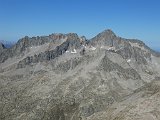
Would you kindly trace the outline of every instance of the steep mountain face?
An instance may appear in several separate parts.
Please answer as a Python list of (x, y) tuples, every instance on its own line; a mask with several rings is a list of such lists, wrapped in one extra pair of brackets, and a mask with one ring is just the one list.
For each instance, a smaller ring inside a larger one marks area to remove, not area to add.
[[(138, 40), (126, 39), (117, 36), (110, 30), (106, 30), (89, 40), (87, 40), (84, 36), (80, 37), (76, 33), (62, 34), (52, 34), (48, 36), (36, 37), (29, 38), (28, 36), (21, 39), (11, 48), (5, 50), (0, 53), (0, 119), (5, 120), (13, 119), (18, 120), (88, 120), (122, 120), (139, 119), (160, 120), (159, 98), (160, 62), (159, 53), (154, 52), (142, 42)], [(145, 107), (148, 109), (144, 111)]]

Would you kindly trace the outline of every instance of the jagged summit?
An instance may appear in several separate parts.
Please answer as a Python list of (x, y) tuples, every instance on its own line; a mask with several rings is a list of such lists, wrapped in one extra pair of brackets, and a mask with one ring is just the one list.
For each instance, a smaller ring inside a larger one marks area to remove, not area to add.
[(58, 42), (61, 43), (67, 40), (73, 40), (78, 38), (78, 35), (75, 33), (61, 34), (63, 33), (54, 33), (52, 34), (48, 35), (50, 36), (44, 36), (30, 37), (26, 36), (18, 41), (17, 44), (24, 44), (28, 46), (28, 47), (31, 46), (35, 46), (42, 45), (46, 43), (53, 42), (53, 43), (56, 42), (54, 43)]
[(109, 40), (110, 38), (110, 40), (115, 38), (116, 36), (116, 34), (110, 29), (105, 30), (103, 31), (93, 38), (92, 39), (93, 41), (104, 40)]
[(99, 34), (111, 35), (112, 36), (116, 36), (116, 34), (112, 31), (114, 30), (108, 29), (105, 30)]
[[(141, 58), (140, 60), (139, 58), (137, 54), (141, 54), (139, 56), (143, 56), (147, 57), (147, 59), (151, 57), (151, 54), (159, 56), (158, 55), (158, 54), (145, 45), (142, 41), (131, 39), (126, 39), (119, 37), (117, 37), (115, 33), (110, 29), (107, 29), (100, 33), (96, 36), (93, 38), (89, 40), (87, 40), (85, 36), (80, 37), (75, 33), (61, 34), (63, 33), (55, 33), (51, 34), (48, 36), (44, 36), (30, 37), (26, 36), (18, 41), (12, 48), (8, 49), (4, 52), (2, 52), (2, 56), (0, 59), (1, 62), (3, 62), (9, 58), (16, 56), (18, 56), (25, 53), (28, 53), (30, 57), (35, 55), (40, 56), (41, 61), (46, 60), (44, 59), (50, 60), (50, 58), (53, 59), (58, 56), (63, 54), (67, 51), (71, 51), (72, 53), (76, 53), (77, 51), (81, 51), (81, 49), (86, 50), (84, 49), (88, 50), (90, 49), (94, 50), (98, 48), (109, 50), (112, 50), (123, 56), (126, 59), (134, 58), (138, 61), (143, 63), (147, 60)], [(48, 55), (46, 54), (51, 54), (52, 57), (47, 57)], [(139, 50), (143, 51), (142, 53), (138, 52)]]

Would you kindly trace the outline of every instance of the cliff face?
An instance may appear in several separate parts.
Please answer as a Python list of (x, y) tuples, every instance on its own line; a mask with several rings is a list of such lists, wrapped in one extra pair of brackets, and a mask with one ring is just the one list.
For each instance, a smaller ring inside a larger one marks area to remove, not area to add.
[[(158, 106), (159, 82), (158, 82), (160, 75), (160, 61), (159, 54), (153, 51), (142, 42), (138, 40), (119, 38), (110, 30), (105, 30), (90, 40), (86, 40), (85, 36), (79, 37), (76, 33), (62, 34), (52, 34), (48, 36), (36, 37), (28, 38), (30, 37), (25, 37), (19, 40), (12, 48), (6, 49), (0, 53), (0, 119), (4, 120), (13, 119), (19, 120), (26, 119), (32, 120), (36, 119), (51, 120), (109, 120), (142, 119), (146, 120), (145, 114), (149, 118), (156, 116), (156, 120), (160, 119), (158, 115), (160, 111)], [(136, 110), (143, 111), (144, 107), (138, 108), (144, 101), (148, 102), (152, 104), (153, 106), (148, 107), (148, 111), (140, 112), (136, 117)], [(151, 100), (158, 102), (151, 103)]]

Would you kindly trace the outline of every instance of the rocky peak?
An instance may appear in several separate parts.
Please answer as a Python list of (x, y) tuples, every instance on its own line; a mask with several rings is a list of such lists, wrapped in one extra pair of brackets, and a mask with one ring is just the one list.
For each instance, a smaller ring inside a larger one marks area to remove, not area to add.
[(116, 36), (116, 34), (110, 29), (106, 29), (108, 30), (105, 30), (99, 34), (106, 36)]
[(79, 36), (75, 33), (69, 33), (67, 34), (66, 34), (69, 40), (72, 40), (79, 39)]
[(118, 45), (121, 41), (122, 40), (118, 37), (116, 35), (112, 30), (108, 29), (109, 30), (104, 30), (104, 31), (98, 34), (98, 35), (91, 39), (91, 44), (94, 46), (117, 46), (117, 43)]
[(85, 36), (81, 36), (80, 39), (83, 41), (87, 41), (86, 37)]
[[(132, 39), (126, 39), (119, 37), (117, 37), (115, 33), (111, 30), (109, 29), (103, 31), (93, 38), (87, 41), (86, 37), (84, 36), (80, 37), (75, 33), (61, 34), (63, 33), (55, 33), (48, 36), (44, 36), (30, 37), (26, 36), (18, 41), (14, 46), (5, 53), (4, 51), (3, 54), (5, 55), (3, 55), (5, 59), (0, 60), (0, 61), (4, 61), (9, 58), (14, 56), (18, 56), (22, 54), (22, 53), (26, 54), (25, 51), (31, 51), (38, 55), (42, 50), (42, 52), (40, 56), (46, 56), (41, 60), (48, 60), (53, 59), (57, 56), (61, 55), (67, 51), (75, 51), (75, 49), (81, 49), (84, 47), (93, 47), (95, 50), (97, 47), (101, 49), (112, 50), (122, 56), (126, 59), (132, 59), (130, 58), (137, 59), (135, 60), (140, 62), (138, 63), (145, 63), (145, 58), (150, 59), (151, 55), (151, 53), (155, 53), (141, 41)], [(35, 50), (41, 48), (40, 52), (35, 53)], [(49, 53), (47, 55), (45, 51)], [(138, 46), (137, 48), (137, 44), (138, 42)], [(33, 49), (29, 48), (34, 48), (34, 51)], [(86, 49), (90, 49), (92, 48), (88, 48)], [(43, 48), (40, 47), (44, 46), (43, 47)], [(49, 56), (53, 55), (52, 56), (52, 57)]]
[(108, 30), (105, 30), (98, 34), (97, 37), (99, 37), (107, 39), (112, 39), (117, 36), (116, 35), (111, 29), (106, 29)]
[(65, 34), (59, 33), (54, 33), (50, 35), (49, 34), (49, 38), (53, 39), (54, 40), (58, 40), (65, 39), (67, 36)]
[(133, 39), (126, 39), (116, 36), (114, 32), (111, 30), (106, 30), (100, 33), (95, 37), (90, 40), (91, 42), (89, 43), (93, 46), (107, 49), (108, 50), (112, 50), (112, 51), (117, 53), (121, 55), (124, 59), (133, 59), (138, 62), (137, 63), (141, 64), (145, 64), (147, 63), (146, 59), (149, 60), (151, 59), (151, 54), (153, 53), (149, 47), (147, 46), (141, 41)]

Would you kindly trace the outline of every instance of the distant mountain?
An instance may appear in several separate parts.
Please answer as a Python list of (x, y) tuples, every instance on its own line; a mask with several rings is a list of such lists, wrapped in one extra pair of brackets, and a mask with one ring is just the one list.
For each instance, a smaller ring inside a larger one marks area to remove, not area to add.
[(5, 48), (4, 44), (0, 42), (0, 51), (2, 52)]
[(16, 120), (95, 120), (145, 120), (149, 119), (160, 120), (160, 104), (160, 56), (159, 52), (156, 52), (150, 48), (142, 41), (134, 39), (127, 39), (119, 37), (111, 30), (105, 30), (100, 33), (88, 41), (85, 36), (80, 37), (75, 33), (64, 34), (60, 33), (53, 34), (46, 36), (30, 37), (26, 36), (20, 40), (10, 48), (5, 48), (3, 44), (0, 45), (1, 52), (0, 53), (0, 119), (5, 120), (15, 119)]
[(14, 42), (7, 41), (3, 40), (0, 40), (0, 44), (1, 42), (5, 47), (6, 48), (10, 48), (16, 43)]

